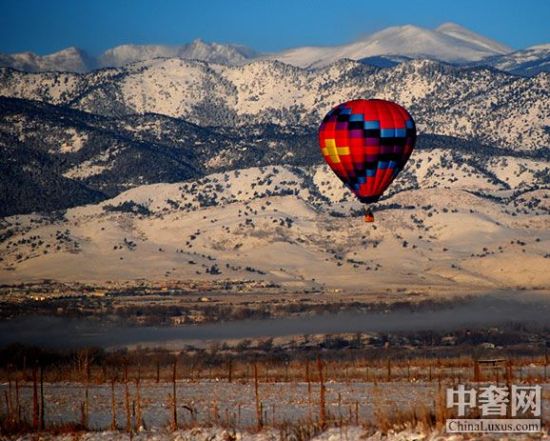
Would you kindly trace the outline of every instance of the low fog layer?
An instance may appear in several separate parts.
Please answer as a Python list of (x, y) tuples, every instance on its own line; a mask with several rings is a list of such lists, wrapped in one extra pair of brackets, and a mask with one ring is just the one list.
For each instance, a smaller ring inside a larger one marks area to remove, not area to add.
[(196, 343), (207, 340), (239, 339), (261, 337), (275, 337), (295, 335), (359, 332), (401, 332), (425, 330), (450, 331), (462, 328), (484, 328), (516, 322), (534, 326), (550, 326), (550, 300), (542, 294), (520, 292), (512, 294), (495, 294), (472, 298), (465, 301), (448, 303), (433, 310), (412, 311), (408, 310), (391, 310), (384, 312), (326, 314), (307, 317), (264, 320), (256, 320), (173, 327), (139, 327), (119, 326), (90, 319), (69, 319), (41, 316), (24, 317), (0, 323), (0, 346), (16, 342), (54, 347), (98, 346), (109, 347), (141, 345), (152, 346), (173, 345), (178, 342)]

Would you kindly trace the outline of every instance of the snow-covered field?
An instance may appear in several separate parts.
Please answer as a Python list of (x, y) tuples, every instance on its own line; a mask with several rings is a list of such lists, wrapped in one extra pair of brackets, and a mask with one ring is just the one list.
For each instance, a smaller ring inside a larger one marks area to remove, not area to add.
[[(212, 381), (190, 382), (178, 382), (177, 392), (179, 412), (178, 417), (180, 424), (227, 424), (242, 428), (253, 427), (256, 423), (256, 415), (253, 382), (240, 382)], [(329, 383), (326, 387), (327, 412), (335, 419), (347, 421), (351, 414), (355, 422), (356, 402), (358, 406), (358, 421), (373, 424), (376, 420), (376, 413), (389, 413), (393, 407), (404, 410), (426, 403), (432, 405), (438, 393), (438, 385), (423, 383), (350, 383)], [(262, 383), (258, 389), (264, 412), (265, 425), (277, 425), (285, 422), (294, 423), (311, 418), (318, 419), (319, 384), (312, 384), (310, 393), (306, 383)], [(48, 423), (60, 424), (80, 421), (80, 403), (84, 401), (85, 385), (72, 383), (45, 384), (46, 419)], [(161, 428), (170, 426), (170, 408), (172, 387), (170, 383), (161, 384), (142, 382), (141, 391), (144, 426), (148, 428)], [(96, 430), (109, 428), (111, 421), (111, 384), (89, 386), (90, 406), (90, 428)], [(117, 382), (116, 391), (118, 425), (123, 428), (125, 424), (124, 401), (124, 385)], [(32, 383), (21, 389), (21, 397), (24, 403), (23, 407), (30, 410), (32, 401)], [(132, 401), (136, 401), (136, 386), (131, 382), (129, 386)], [(7, 390), (5, 383), (0, 390)]]
[[(215, 427), (213, 428), (197, 428), (173, 432), (161, 431), (146, 432), (129, 435), (125, 433), (115, 432), (91, 432), (79, 434), (61, 435), (34, 435), (22, 436), (16, 439), (20, 441), (29, 441), (33, 440), (72, 441), (76, 438), (82, 441), (122, 441), (131, 440), (140, 441), (145, 440), (162, 441), (278, 441), (300, 439), (289, 434), (282, 434), (277, 430), (266, 430), (259, 432), (236, 431)], [(490, 435), (486, 434), (481, 437), (474, 437), (470, 434), (447, 434), (442, 431), (419, 428), (413, 428), (402, 430), (392, 430), (386, 433), (370, 430), (360, 427), (350, 426), (352, 427), (332, 428), (306, 439), (313, 441), (435, 441), (443, 440), (457, 441), (477, 439), (490, 440), (550, 440), (548, 433), (532, 435), (512, 435), (496, 434)]]
[[(256, 433), (256, 414), (253, 383), (231, 383), (221, 382), (179, 382), (177, 387), (178, 405), (178, 424), (183, 427), (195, 427), (175, 432), (170, 431), (170, 396), (172, 388), (170, 384), (141, 383), (141, 391), (144, 426), (134, 435), (134, 439), (174, 440), (207, 440), (222, 439), (263, 440), (289, 439), (293, 427), (305, 426), (318, 419), (319, 407), (319, 386), (313, 383), (309, 393), (307, 383), (259, 383), (259, 395), (262, 405), (265, 430)], [(457, 440), (464, 439), (459, 435), (445, 435), (442, 428), (405, 428), (403, 423), (396, 433), (390, 433), (383, 437), (379, 431), (383, 420), (399, 419), (398, 415), (416, 415), (420, 421), (423, 412), (432, 411), (444, 401), (445, 385), (440, 386), (436, 383), (335, 383), (331, 382), (326, 385), (326, 408), (330, 420), (343, 427), (329, 429), (323, 433), (311, 436), (313, 440), (401, 439), (405, 440), (438, 439), (442, 437)], [(81, 404), (84, 399), (84, 386), (80, 384), (58, 383), (45, 385), (46, 424), (59, 424), (79, 421)], [(92, 385), (89, 390), (90, 404), (89, 412), (91, 432), (84, 434), (81, 439), (93, 440), (124, 439), (129, 435), (118, 432), (105, 432), (111, 425), (111, 385)], [(126, 421), (124, 410), (124, 385), (116, 384), (117, 425), (123, 432)], [(22, 405), (30, 409), (32, 392), (30, 385), (22, 389)], [(543, 419), (550, 417), (550, 403), (543, 401)], [(135, 386), (130, 384), (130, 400), (135, 411)], [(42, 439), (74, 439), (67, 436), (46, 436)], [(550, 385), (544, 385), (543, 398), (550, 392)], [(135, 425), (135, 412), (131, 418)], [(23, 437), (19, 439), (37, 439)], [(6, 390), (5, 384), (0, 389)]]

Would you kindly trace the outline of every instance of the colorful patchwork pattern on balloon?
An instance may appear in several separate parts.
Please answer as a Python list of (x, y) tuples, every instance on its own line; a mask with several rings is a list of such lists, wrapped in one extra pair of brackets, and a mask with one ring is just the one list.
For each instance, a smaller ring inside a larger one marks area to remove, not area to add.
[(330, 167), (352, 192), (364, 203), (376, 202), (402, 169), (412, 153), (416, 139), (416, 127), (411, 115), (401, 106), (393, 102), (376, 99), (365, 100), (359, 99), (340, 104), (329, 112), (324, 119), (319, 129), (319, 142), (323, 156)]

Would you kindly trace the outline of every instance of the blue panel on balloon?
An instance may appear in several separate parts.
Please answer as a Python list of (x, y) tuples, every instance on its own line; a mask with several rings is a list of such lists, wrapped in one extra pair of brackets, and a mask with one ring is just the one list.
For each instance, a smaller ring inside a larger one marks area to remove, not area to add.
[(360, 122), (364, 120), (364, 116), (361, 114), (351, 114), (349, 120), (351, 122)]
[(378, 168), (384, 170), (382, 169), (387, 169), (388, 167), (388, 162), (386, 161), (380, 161), (378, 164)]
[(362, 176), (359, 176), (358, 179), (359, 183), (364, 184), (366, 181), (366, 177)]
[(367, 177), (374, 177), (376, 173), (376, 169), (367, 169), (366, 173), (367, 175)]
[(395, 136), (398, 137), (406, 137), (406, 129), (402, 128), (398, 129), (395, 129)]
[(367, 130), (375, 129), (379, 129), (380, 127), (379, 121), (365, 121), (364, 124), (364, 129)]
[(390, 161), (388, 167), (388, 168), (393, 169), (397, 166), (397, 163), (394, 161)]
[(409, 120), (406, 121), (406, 128), (411, 129), (414, 127), (413, 121), (409, 119)]
[(340, 109), (340, 114), (343, 115), (351, 115), (352, 111), (352, 109), (346, 108), (342, 108), (344, 109)]
[(395, 129), (381, 129), (380, 134), (381, 137), (384, 138), (395, 137)]

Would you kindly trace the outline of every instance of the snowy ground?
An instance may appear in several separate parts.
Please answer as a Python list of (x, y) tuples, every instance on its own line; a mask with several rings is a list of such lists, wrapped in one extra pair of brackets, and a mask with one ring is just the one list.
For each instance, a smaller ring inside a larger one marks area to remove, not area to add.
[[(549, 288), (550, 280), (547, 270), (550, 245), (550, 226), (548, 189), (528, 191), (535, 174), (547, 164), (493, 164), (499, 181), (476, 175), (465, 164), (442, 176), (430, 164), (449, 161), (445, 153), (434, 151), (428, 156), (416, 155), (413, 181), (418, 181), (422, 189), (405, 189), (379, 204), (375, 224), (365, 224), (361, 215), (362, 207), (325, 167), (307, 170), (284, 167), (255, 168), (212, 175), (194, 182), (148, 185), (135, 188), (102, 203), (69, 209), (63, 216), (35, 215), (4, 217), (2, 226), (6, 238), (0, 245), (0, 280), (4, 283), (50, 279), (99, 283), (109, 280), (268, 280), (285, 287), (310, 287), (370, 291), (399, 288), (438, 292), (447, 290), (484, 291), (496, 288)], [(471, 192), (472, 187), (492, 197), (481, 197)], [(396, 186), (407, 186), (410, 181), (403, 179)], [(511, 189), (502, 183), (506, 181), (515, 186)]]
[[(201, 382), (199, 383), (179, 383), (177, 392), (179, 405), (179, 420), (182, 425), (194, 423), (205, 425), (227, 423), (240, 428), (253, 427), (256, 423), (256, 414), (254, 398), (254, 383)], [(355, 414), (355, 407), (358, 402), (359, 422), (372, 422), (376, 421), (375, 412), (390, 412), (393, 405), (406, 410), (412, 403), (433, 403), (437, 393), (437, 384), (409, 383), (381, 383), (377, 386), (370, 383), (332, 383), (327, 386), (327, 411), (337, 419), (348, 419), (350, 411)], [(312, 384), (310, 393), (306, 383), (261, 383), (259, 389), (260, 399), (263, 405), (266, 424), (275, 425), (285, 422), (294, 423), (309, 417), (317, 418), (319, 390), (318, 385)], [(45, 385), (46, 421), (55, 424), (80, 421), (80, 403), (84, 398), (84, 386), (80, 384), (55, 383)], [(148, 428), (160, 428), (170, 426), (170, 404), (171, 384), (144, 383), (141, 387), (144, 424)], [(111, 422), (111, 384), (90, 386), (90, 428), (97, 430), (108, 428)], [(120, 427), (124, 427), (124, 385), (116, 384), (117, 420)], [(24, 409), (29, 409), (32, 402), (32, 384), (21, 391)], [(131, 401), (135, 400), (136, 392), (134, 384), (130, 384)], [(194, 416), (183, 405), (193, 410)], [(4, 384), (0, 389), (6, 389)]]
[[(174, 432), (145, 432), (131, 435), (115, 432), (92, 432), (77, 435), (80, 441), (107, 441), (113, 440), (122, 441), (131, 440), (140, 441), (144, 440), (163, 441), (274, 441), (286, 439), (296, 439), (291, 437), (283, 438), (278, 431), (264, 431), (257, 433), (241, 432), (218, 428), (197, 428), (188, 430), (182, 430)], [(448, 440), (456, 441), (476, 439), (493, 440), (503, 440), (507, 439), (522, 440), (530, 440), (535, 439), (546, 440), (550, 439), (549, 433), (537, 435), (513, 435), (507, 436), (502, 434), (488, 435), (482, 437), (473, 437), (469, 435), (446, 434), (438, 431), (425, 431), (421, 429), (414, 430), (392, 431), (386, 434), (379, 432), (370, 432), (360, 427), (347, 427), (343, 428), (333, 428), (312, 437), (310, 441), (353, 441), (357, 440), (370, 441), (425, 441)], [(15, 439), (22, 441), (40, 440), (71, 441), (75, 440), (75, 435), (42, 435), (38, 437), (34, 435), (23, 436)]]
[[(56, 441), (72, 441), (76, 439), (83, 441), (122, 441), (131, 440), (140, 441), (144, 440), (161, 441), (277, 441), (300, 439), (293, 433), (286, 433), (276, 430), (265, 430), (258, 432), (235, 431), (230, 429), (198, 427), (191, 429), (172, 432), (164, 431), (145, 431), (133, 435), (117, 432), (90, 432), (64, 435), (34, 434), (13, 438), (19, 441), (49, 440)], [(443, 440), (456, 441), (479, 439), (488, 440), (549, 440), (550, 436), (547, 431), (545, 433), (528, 435), (524, 434), (487, 434), (475, 436), (471, 434), (448, 434), (443, 431), (424, 429), (420, 427), (402, 430), (391, 430), (386, 433), (366, 429), (362, 427), (351, 426), (339, 428), (332, 428), (311, 437), (301, 438), (313, 441), (435, 441)]]
[[(326, 410), (332, 420), (347, 425), (357, 424), (375, 426), (382, 420), (391, 420), (397, 413), (419, 415), (445, 403), (445, 385), (436, 383), (408, 382), (381, 382), (376, 384), (359, 382), (329, 382), (326, 386)], [(242, 430), (256, 426), (256, 414), (253, 383), (246, 383), (218, 381), (180, 382), (177, 387), (178, 407), (178, 421), (180, 425), (217, 426), (235, 427)], [(262, 404), (264, 424), (270, 427), (277, 427), (287, 424), (295, 425), (310, 420), (317, 421), (319, 410), (319, 385), (312, 383), (309, 390), (307, 383), (259, 383), (259, 399)], [(47, 424), (61, 424), (80, 421), (80, 407), (85, 395), (83, 384), (65, 383), (45, 384), (45, 416)], [(170, 426), (170, 418), (172, 385), (143, 382), (141, 386), (143, 425), (149, 430), (161, 430)], [(111, 426), (111, 385), (90, 385), (89, 390), (89, 428), (100, 431)], [(118, 428), (123, 429), (125, 425), (124, 385), (117, 383), (115, 391)], [(32, 401), (32, 384), (21, 389), (22, 406), (28, 419)], [(550, 384), (545, 384), (542, 396), (543, 419), (550, 417)], [(129, 384), (130, 402), (135, 410), (136, 389), (134, 384)], [(0, 389), (7, 390), (5, 383)]]

